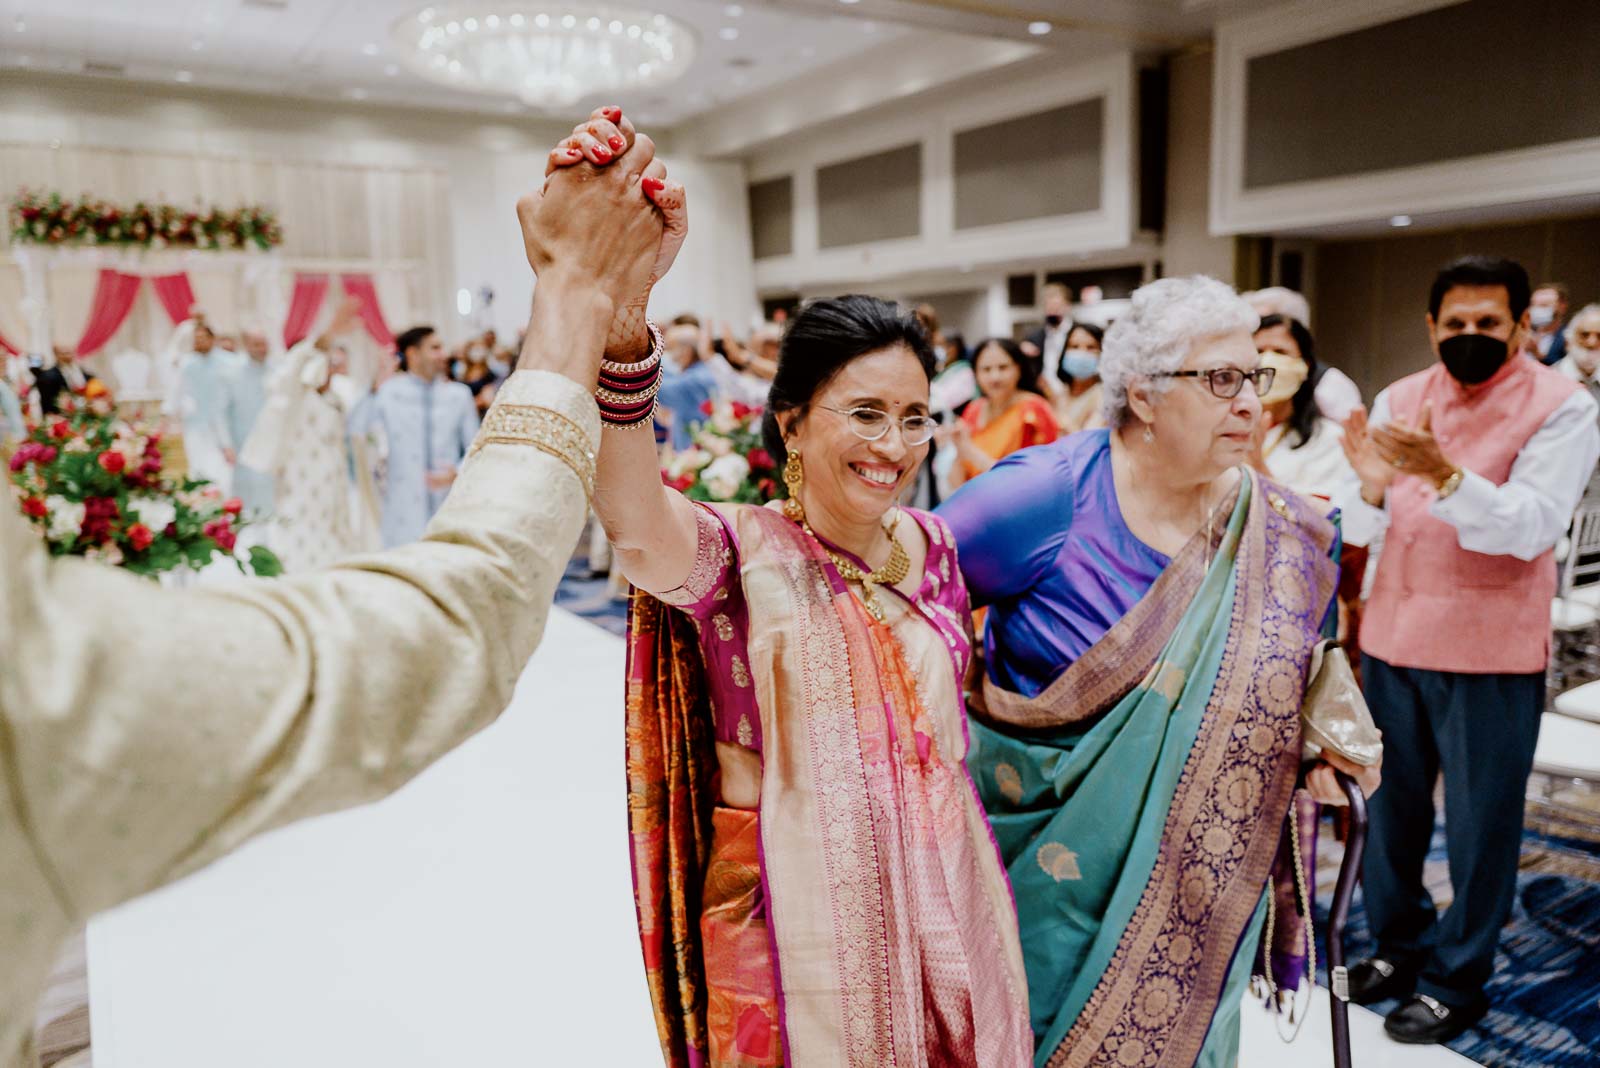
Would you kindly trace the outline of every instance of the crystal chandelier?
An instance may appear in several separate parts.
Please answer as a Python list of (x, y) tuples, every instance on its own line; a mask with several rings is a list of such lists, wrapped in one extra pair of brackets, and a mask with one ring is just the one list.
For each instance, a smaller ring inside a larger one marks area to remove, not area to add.
[(512, 94), (535, 107), (561, 106), (601, 95), (654, 88), (673, 82), (687, 70), (695, 54), (696, 40), (690, 27), (665, 15), (622, 6), (554, 2), (545, 4), (435, 4), (400, 19), (390, 32), (412, 70), (440, 84), (487, 93)]

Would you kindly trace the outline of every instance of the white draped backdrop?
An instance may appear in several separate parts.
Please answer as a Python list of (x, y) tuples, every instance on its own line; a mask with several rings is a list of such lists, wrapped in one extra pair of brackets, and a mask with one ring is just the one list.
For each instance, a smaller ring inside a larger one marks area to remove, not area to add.
[[(294, 272), (363, 272), (374, 278), (385, 319), (396, 332), (415, 321), (443, 320), (451, 276), (448, 178), (442, 170), (163, 151), (0, 143), (0, 194), (9, 197), (21, 188), (89, 196), (128, 205), (140, 200), (231, 209), (258, 203), (278, 213), (285, 243), (272, 253), (235, 253), (169, 250), (142, 252), (104, 248), (46, 249), (41, 246), (11, 246), (0, 260), (0, 334), (18, 346), (40, 352), (53, 344), (75, 344), (84, 331), (100, 268), (109, 267), (145, 276), (186, 270), (199, 304), (223, 333), (253, 325), (280, 339)], [(152, 354), (164, 348), (173, 328), (148, 286), (143, 288), (129, 320), (88, 366), (102, 372), (111, 356), (131, 348)], [(342, 294), (333, 286), (324, 318)]]

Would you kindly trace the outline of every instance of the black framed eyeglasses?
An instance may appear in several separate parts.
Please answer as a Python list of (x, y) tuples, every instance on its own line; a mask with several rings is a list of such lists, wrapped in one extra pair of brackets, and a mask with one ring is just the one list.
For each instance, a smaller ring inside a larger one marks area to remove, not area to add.
[[(818, 405), (818, 407), (846, 416), (851, 430), (858, 437), (868, 441), (875, 441), (884, 437), (895, 419), (882, 410), (868, 407), (841, 409)], [(904, 416), (898, 420), (902, 439), (907, 446), (914, 447), (927, 443), (934, 435), (938, 423), (932, 417), (923, 415)]]
[(1193, 378), (1202, 378), (1206, 380), (1212, 394), (1220, 399), (1233, 399), (1241, 392), (1245, 382), (1249, 380), (1258, 396), (1269, 392), (1275, 379), (1276, 369), (1271, 367), (1259, 367), (1251, 371), (1228, 367), (1205, 370), (1195, 370), (1161, 373), (1154, 377)]

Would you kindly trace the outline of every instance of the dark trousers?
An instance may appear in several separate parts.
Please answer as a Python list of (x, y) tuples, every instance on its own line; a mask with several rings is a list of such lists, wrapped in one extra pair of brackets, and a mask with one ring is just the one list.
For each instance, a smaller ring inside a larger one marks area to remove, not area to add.
[[(1544, 704), (1544, 675), (1466, 674), (1397, 667), (1365, 655), (1362, 682), (1375, 722), (1385, 735), (1382, 785), (1369, 803), (1370, 831), (1363, 871), (1365, 899), (1379, 957), (1391, 960), (1421, 959), (1418, 991), (1458, 1008), (1477, 1000), (1492, 974), (1498, 936), (1513, 907), (1523, 822), (1524, 798)], [(1444, 777), (1446, 838), (1453, 902), (1441, 917), (1423, 884), (1423, 867), (1435, 824), (1434, 785), (1441, 769)]]

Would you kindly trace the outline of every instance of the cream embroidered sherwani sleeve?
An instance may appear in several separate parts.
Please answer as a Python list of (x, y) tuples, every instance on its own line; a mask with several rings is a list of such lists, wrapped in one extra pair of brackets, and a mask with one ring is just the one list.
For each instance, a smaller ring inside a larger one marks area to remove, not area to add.
[(421, 542), (302, 577), (245, 583), (214, 591), (174, 591), (96, 564), (48, 558), (42, 541), (5, 501), (0, 513), (0, 1064), (22, 1066), (40, 986), (60, 940), (92, 914), (192, 871), (273, 826), (383, 797), (497, 717), (539, 640), (554, 591), (586, 517), (600, 427), (594, 399), (569, 378), (526, 370), (508, 379), (450, 495)]

